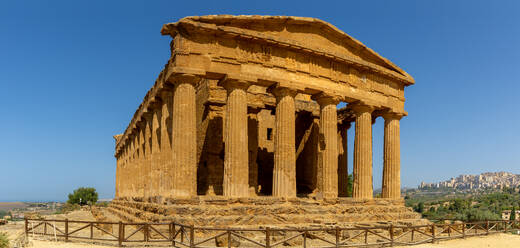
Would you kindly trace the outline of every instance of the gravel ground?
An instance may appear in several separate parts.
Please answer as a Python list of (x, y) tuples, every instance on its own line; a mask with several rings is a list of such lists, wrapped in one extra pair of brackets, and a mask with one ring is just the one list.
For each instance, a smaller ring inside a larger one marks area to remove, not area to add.
[(493, 234), (494, 235), (473, 237), (465, 239), (457, 239), (445, 241), (440, 242), (435, 244), (425, 244), (413, 246), (399, 246), (402, 248), (406, 247), (421, 248), (484, 248), (488, 247), (499, 248), (516, 248), (520, 247), (520, 235), (506, 234), (503, 233)]
[[(444, 241), (436, 244), (427, 244), (412, 246), (401, 246), (401, 248), (409, 247), (414, 248), (481, 248), (489, 247), (498, 248), (516, 248), (520, 247), (520, 235), (504, 234), (495, 234), (489, 236), (473, 237), (465, 239), (461, 239)], [(113, 248), (113, 246), (105, 246), (81, 243), (70, 243), (46, 241), (33, 240), (30, 247), (39, 248), (89, 248), (87, 247), (96, 248)]]

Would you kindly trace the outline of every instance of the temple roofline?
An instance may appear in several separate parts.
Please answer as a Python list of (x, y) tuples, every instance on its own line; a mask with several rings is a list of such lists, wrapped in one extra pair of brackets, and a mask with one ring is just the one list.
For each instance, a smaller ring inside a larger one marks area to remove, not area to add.
[[(303, 23), (317, 26), (319, 28), (325, 28), (342, 38), (346, 39), (346, 42), (351, 42), (356, 46), (358, 50), (365, 50), (370, 54), (379, 59), (386, 67), (371, 63), (365, 61), (365, 64), (378, 70), (382, 69), (395, 72), (401, 76), (401, 79), (406, 86), (413, 85), (415, 82), (414, 78), (389, 60), (368, 47), (361, 42), (342, 31), (333, 25), (320, 19), (307, 17), (281, 16), (240, 15), (236, 16), (232, 15), (209, 15), (205, 16), (193, 16), (182, 18), (177, 22), (164, 24), (161, 30), (161, 34), (166, 35), (174, 36), (180, 31), (178, 27), (185, 25), (193, 25), (199, 28), (209, 28), (220, 31), (227, 32), (226, 28), (229, 29), (237, 28), (225, 25), (233, 21), (238, 22), (269, 22), (267, 21), (286, 24), (296, 24)], [(277, 40), (274, 36), (268, 38), (271, 40)], [(358, 59), (348, 58), (354, 62)], [(316, 48), (310, 49), (315, 50)]]

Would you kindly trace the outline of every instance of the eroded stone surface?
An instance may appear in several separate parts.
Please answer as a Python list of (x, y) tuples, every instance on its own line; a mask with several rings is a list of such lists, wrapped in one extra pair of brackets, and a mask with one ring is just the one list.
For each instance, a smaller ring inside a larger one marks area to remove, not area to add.
[[(203, 225), (214, 224), (310, 223), (332, 221), (369, 221), (399, 219), (418, 219), (400, 201), (400, 171), (399, 120), (404, 114), (404, 87), (414, 84), (413, 78), (397, 66), (330, 24), (314, 18), (275, 16), (222, 16), (186, 17), (175, 23), (164, 24), (161, 33), (172, 37), (171, 58), (135, 113), (125, 132), (116, 136), (116, 199), (111, 207), (112, 211), (130, 220), (180, 220)], [(372, 199), (372, 124), (379, 115), (385, 118), (385, 147), (382, 197), (392, 202)], [(348, 170), (347, 138), (346, 131), (350, 125), (355, 126), (353, 199), (345, 200)], [(347, 103), (346, 108), (336, 109), (339, 102)]]
[(232, 199), (225, 197), (199, 197), (195, 198), (179, 200), (169, 198), (162, 204), (124, 199), (114, 200), (109, 208), (111, 212), (128, 221), (138, 221), (173, 222), (193, 225), (222, 227), (229, 226), (242, 226), (246, 227), (259, 226), (299, 226), (312, 224), (316, 226), (341, 225), (348, 223), (365, 223), (381, 221), (389, 221), (420, 222), (420, 215), (409, 208), (405, 207), (402, 200), (383, 200), (379, 199), (365, 200), (355, 200), (351, 198), (338, 198), (334, 201), (328, 203), (317, 200), (302, 198), (291, 200), (276, 197), (252, 198), (242, 198)]

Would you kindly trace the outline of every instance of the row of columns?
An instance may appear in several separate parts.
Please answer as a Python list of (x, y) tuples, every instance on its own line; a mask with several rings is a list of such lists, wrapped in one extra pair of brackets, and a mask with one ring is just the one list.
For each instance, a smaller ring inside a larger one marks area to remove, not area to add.
[[(116, 173), (116, 197), (130, 197), (138, 195), (146, 198), (158, 195), (176, 197), (188, 197), (196, 195), (196, 116), (195, 101), (196, 95), (195, 84), (201, 79), (192, 75), (177, 76), (172, 92), (165, 91), (161, 93), (161, 100), (159, 106), (153, 106), (143, 115), (143, 119), (137, 126), (137, 130), (129, 140), (118, 157), (118, 163)], [(170, 135), (167, 126), (171, 119), (172, 130)]]
[[(162, 94), (162, 105), (149, 111), (137, 132), (124, 148), (118, 160), (116, 184), (117, 196), (134, 196), (136, 191), (145, 197), (159, 195), (177, 197), (188, 197), (197, 195), (196, 122), (196, 92), (195, 85), (200, 79), (192, 75), (177, 76), (172, 95), (167, 92)], [(229, 197), (249, 197), (249, 174), (247, 94), (248, 82), (237, 80), (225, 80), (219, 84), (227, 90), (227, 101), (225, 109), (225, 120), (223, 132), (225, 147), (223, 194)], [(296, 197), (295, 101), (296, 91), (286, 87), (275, 86), (268, 89), (276, 98), (273, 186), (273, 196), (282, 197)], [(326, 94), (312, 96), (320, 106), (320, 159), (318, 188), (325, 198), (334, 198), (345, 194), (347, 173), (346, 144), (346, 128), (340, 130), (343, 136), (344, 155), (338, 159), (338, 146), (337, 105), (340, 99)], [(351, 106), (355, 114), (355, 135), (353, 183), (353, 198), (362, 199), (372, 198), (372, 112), (374, 108), (361, 104)], [(401, 115), (389, 113), (382, 116), (385, 120), (383, 185), (382, 198), (400, 198), (400, 166), (399, 121)], [(169, 135), (166, 126), (169, 117), (172, 122), (172, 131)]]

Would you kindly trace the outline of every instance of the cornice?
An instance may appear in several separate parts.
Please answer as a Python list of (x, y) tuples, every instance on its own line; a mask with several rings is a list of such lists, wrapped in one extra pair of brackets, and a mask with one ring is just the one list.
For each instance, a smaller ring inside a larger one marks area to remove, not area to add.
[[(190, 34), (190, 30), (205, 34), (209, 32), (218, 33), (246, 40), (253, 40), (259, 42), (263, 42), (283, 48), (295, 50), (301, 53), (308, 53), (316, 56), (320, 56), (350, 65), (353, 65), (361, 69), (377, 73), (401, 82), (407, 86), (416, 83), (410, 75), (387, 59), (381, 56), (360, 42), (328, 23), (314, 18), (289, 17), (279, 16), (275, 17), (265, 16), (238, 16), (237, 18), (259, 19), (259, 21), (267, 19), (279, 19), (296, 20), (312, 24), (316, 24), (330, 29), (337, 34), (348, 40), (353, 42), (361, 48), (366, 50), (383, 61), (394, 70), (391, 70), (382, 66), (343, 54), (330, 52), (325, 49), (315, 46), (306, 45), (296, 40), (275, 36), (241, 28), (213, 24), (200, 22), (200, 20), (204, 20), (205, 17), (187, 17), (182, 19), (175, 23), (164, 24), (160, 32), (164, 35), (169, 35), (173, 37), (178, 33)], [(212, 18), (229, 18), (233, 16), (208, 16)]]

